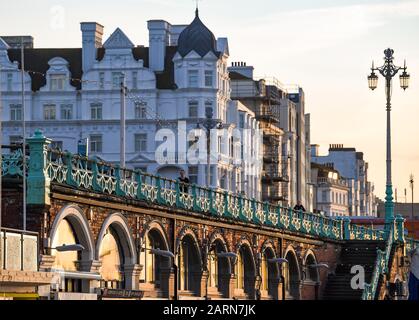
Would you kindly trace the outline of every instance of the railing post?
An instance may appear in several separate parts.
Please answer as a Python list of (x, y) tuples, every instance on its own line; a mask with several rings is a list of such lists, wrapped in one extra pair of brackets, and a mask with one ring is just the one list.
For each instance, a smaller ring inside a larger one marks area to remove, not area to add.
[(256, 200), (253, 198), (251, 199), (252, 215), (252, 222), (258, 221), (257, 216)]
[(296, 230), (296, 228), (293, 223), (293, 210), (290, 206), (288, 209), (289, 221), (289, 226), (290, 230)]
[(136, 173), (137, 185), (137, 199), (142, 200), (146, 200), (146, 196), (144, 194), (142, 190), (143, 180), (143, 175), (141, 171), (139, 170), (134, 173)]
[[(33, 136), (27, 139), (27, 142), (29, 146), (29, 166), (27, 180), (27, 205), (50, 205), (50, 200), (49, 196), (50, 192), (50, 178), (48, 172), (47, 159), (48, 147), (52, 141), (44, 136), (40, 130), (36, 130)], [(25, 156), (25, 152), (23, 152), (23, 156)]]
[(232, 215), (229, 210), (229, 193), (230, 192), (226, 191), (224, 193), (224, 215), (227, 217), (232, 217)]
[(350, 225), (351, 221), (349, 217), (344, 217), (342, 222), (343, 226), (343, 239), (346, 240), (350, 240)]
[(322, 216), (320, 218), (320, 236), (324, 237), (327, 236), (327, 235), (324, 230), (324, 226), (325, 218), (326, 217)]
[(263, 209), (264, 207), (264, 212), (265, 218), (265, 222), (261, 221), (261, 223), (265, 224), (270, 225), (272, 226), (273, 224), (271, 220), (270, 222), (270, 217), (269, 202), (265, 201), (264, 204)]
[(180, 185), (179, 181), (176, 181), (175, 184), (176, 200), (176, 206), (179, 208), (183, 208), (183, 204), (181, 200), (181, 196)]
[[(124, 196), (125, 194), (124, 190), (122, 189), (121, 178), (121, 169), (119, 164), (118, 164), (116, 165), (115, 166), (115, 177), (116, 183), (115, 192), (117, 196)], [(124, 176), (123, 178), (125, 178)]]
[(396, 236), (394, 240), (399, 242), (403, 242), (405, 241), (404, 228), (404, 224), (405, 220), (402, 216), (398, 214), (395, 219), (395, 227), (397, 238)]
[(198, 206), (197, 195), (197, 188), (196, 184), (193, 184), (192, 186), (192, 190), (193, 206), (193, 210), (196, 211), (204, 211)]
[(243, 197), (241, 193), (238, 195), (239, 207), (239, 219), (242, 220), (246, 220), (244, 216), (243, 207)]
[(77, 184), (75, 180), (73, 179), (72, 168), (72, 162), (73, 154), (69, 152), (68, 151), (65, 155), (67, 169), (66, 180), (66, 184), (70, 185), (71, 186), (77, 186)]
[(276, 208), (277, 216), (278, 216), (278, 220), (277, 227), (280, 228), (284, 228), (284, 225), (282, 224), (281, 217), (282, 208), (279, 204)]
[(102, 188), (98, 182), (98, 165), (96, 160), (93, 160), (92, 163), (92, 186), (95, 192), (101, 192), (102, 190)]
[(157, 200), (158, 204), (162, 204), (162, 205), (166, 204), (166, 202), (162, 195), (162, 192), (161, 179), (158, 175), (156, 178), (156, 180), (157, 196)]

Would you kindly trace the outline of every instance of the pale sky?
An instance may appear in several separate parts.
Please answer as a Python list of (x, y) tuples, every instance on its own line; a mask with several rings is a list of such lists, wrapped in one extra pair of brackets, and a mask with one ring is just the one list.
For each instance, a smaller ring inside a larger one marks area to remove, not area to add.
[[(255, 67), (255, 75), (275, 77), (284, 83), (297, 83), (304, 88), (306, 95), (306, 111), (311, 113), (311, 142), (321, 145), (321, 152), (326, 154), (329, 144), (343, 144), (363, 152), (370, 165), (369, 179), (375, 183), (377, 196), (384, 199), (385, 179), (385, 109), (384, 80), (380, 77), (378, 89), (372, 92), (368, 89), (366, 77), (373, 58), (381, 66), (384, 48), (390, 47), (395, 50), (395, 64), (402, 65), (405, 57), (411, 77), (411, 87), (403, 93), (399, 86), (399, 79), (395, 77), (393, 100), (393, 185), (398, 188), (398, 200), (404, 202), (404, 187), (408, 192), (410, 202), (409, 174), (413, 173), (419, 182), (419, 80), (419, 0), (315, 0), (259, 0), (204, 0), (199, 3), (201, 20), (219, 37), (228, 37), (232, 61), (244, 61)], [(16, 0), (0, 2), (0, 35), (33, 35), (36, 47), (81, 47), (81, 36), (79, 22), (84, 21), (97, 21), (105, 26), (104, 40), (119, 26), (135, 44), (148, 45), (147, 19), (164, 19), (173, 24), (187, 24), (193, 20), (195, 5), (193, 0), (120, 0), (116, 1), (94, 0), (54, 0)], [(416, 202), (419, 202), (419, 183), (417, 183), (415, 193)]]

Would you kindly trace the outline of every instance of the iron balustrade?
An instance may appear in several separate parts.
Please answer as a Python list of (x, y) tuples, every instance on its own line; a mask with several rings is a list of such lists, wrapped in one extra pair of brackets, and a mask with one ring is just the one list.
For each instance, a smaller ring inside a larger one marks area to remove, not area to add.
[(38, 254), (39, 250), (38, 233), (34, 232), (18, 230), (7, 228), (0, 228), (0, 263), (1, 269), (11, 271), (38, 271)]
[(64, 152), (58, 150), (48, 149), (47, 153), (46, 172), (51, 182), (67, 185), (81, 189), (145, 201), (157, 204), (206, 214), (211, 216), (271, 227), (290, 230), (312, 235), (342, 240), (342, 221), (312, 213), (297, 211), (277, 205), (248, 198), (223, 190), (207, 188), (193, 184), (187, 185), (175, 180), (149, 174), (136, 170), (121, 168), (117, 165)]
[[(50, 182), (61, 184), (80, 189), (144, 201), (226, 219), (285, 230), (293, 231), (315, 236), (339, 240), (386, 240), (384, 231), (362, 226), (351, 224), (349, 218), (333, 218), (314, 213), (298, 211), (279, 205), (247, 198), (240, 194), (234, 194), (229, 191), (204, 187), (194, 184), (186, 185), (178, 181), (126, 168), (97, 159), (84, 157), (55, 149), (47, 148), (39, 135), (34, 140), (28, 139), (28, 144), (33, 147), (35, 143), (39, 144), (37, 150), (44, 150), (45, 157), (36, 159), (29, 157), (29, 175), (46, 178)], [(22, 154), (18, 152), (9, 156), (8, 160), (3, 162), (2, 169), (2, 174), (10, 172), (22, 172), (15, 169), (21, 162)], [(397, 227), (403, 233), (403, 225)], [(27, 188), (32, 188), (30, 183)]]
[(392, 248), (395, 241), (395, 231), (394, 224), (391, 224), (388, 231), (388, 235), (385, 250), (377, 249), (377, 257), (373, 272), (370, 283), (364, 285), (364, 289), (362, 295), (362, 300), (374, 300), (376, 296), (380, 277), (388, 273), (389, 260)]

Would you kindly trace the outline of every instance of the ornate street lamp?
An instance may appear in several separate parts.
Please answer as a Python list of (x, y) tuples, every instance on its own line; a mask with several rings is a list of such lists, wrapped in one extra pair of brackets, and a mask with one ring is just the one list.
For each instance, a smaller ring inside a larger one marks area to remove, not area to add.
[[(215, 128), (220, 129), (222, 128), (222, 123), (221, 121), (217, 119), (213, 119), (213, 108), (211, 107), (206, 107), (205, 112), (205, 119), (203, 122), (203, 127), (204, 127), (206, 131), (207, 145), (207, 174), (206, 183), (209, 188), (211, 185), (211, 164), (210, 157), (211, 153), (210, 151), (211, 145), (210, 141), (211, 137), (211, 130)], [(198, 121), (197, 125), (197, 129), (200, 129), (200, 124)]]
[(404, 67), (395, 66), (393, 62), (394, 58), (393, 55), (395, 51), (389, 48), (384, 51), (385, 56), (384, 59), (384, 65), (377, 68), (374, 67), (374, 63), (372, 64), (371, 73), (368, 77), (369, 88), (373, 90), (377, 88), (378, 81), (378, 77), (375, 73), (376, 70), (385, 78), (386, 82), (385, 92), (386, 92), (387, 129), (386, 173), (386, 185), (385, 220), (387, 226), (394, 218), (394, 209), (392, 185), (391, 156), (391, 120), (390, 116), (391, 108), (392, 79), (399, 71), (403, 71), (400, 77), (400, 84), (402, 89), (406, 90), (409, 84), (410, 76), (407, 72), (406, 62), (405, 60)]

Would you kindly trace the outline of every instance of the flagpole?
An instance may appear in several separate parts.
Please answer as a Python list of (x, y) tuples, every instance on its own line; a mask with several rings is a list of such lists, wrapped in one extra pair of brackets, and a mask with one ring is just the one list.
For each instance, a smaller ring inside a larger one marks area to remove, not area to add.
[(22, 120), (23, 142), (22, 150), (23, 152), (23, 157), (22, 162), (23, 168), (22, 172), (23, 172), (23, 225), (23, 230), (26, 231), (26, 213), (27, 215), (26, 208), (26, 134), (25, 111), (25, 85), (24, 78), (25, 74), (24, 47), (23, 37), (21, 37), (21, 81), (22, 115)]

